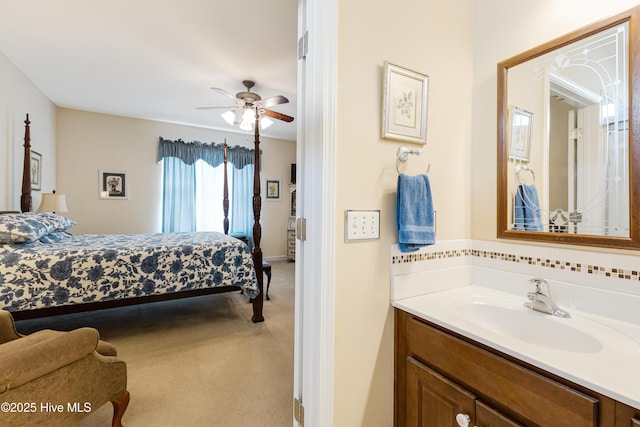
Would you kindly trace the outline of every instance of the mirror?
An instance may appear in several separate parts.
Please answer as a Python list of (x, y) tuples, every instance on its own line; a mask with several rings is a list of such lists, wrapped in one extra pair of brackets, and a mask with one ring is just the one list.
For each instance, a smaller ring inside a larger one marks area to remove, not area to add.
[(636, 120), (640, 106), (640, 57), (637, 46), (640, 42), (640, 6), (632, 10), (581, 29), (498, 63), (498, 138), (497, 233), (499, 238), (505, 238), (622, 248), (640, 246), (639, 210), (640, 194), (640, 134)]

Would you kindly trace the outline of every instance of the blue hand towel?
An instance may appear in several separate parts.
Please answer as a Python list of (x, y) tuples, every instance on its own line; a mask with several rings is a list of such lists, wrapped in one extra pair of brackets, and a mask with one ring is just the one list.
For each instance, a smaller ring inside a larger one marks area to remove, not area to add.
[(516, 230), (537, 231), (543, 231), (538, 194), (535, 185), (528, 185), (522, 184), (518, 186), (515, 201), (514, 227)]
[(429, 179), (428, 175), (408, 176), (401, 173), (398, 177), (397, 188), (396, 209), (400, 251), (405, 252), (415, 251), (424, 246), (435, 244), (435, 230), (434, 213)]

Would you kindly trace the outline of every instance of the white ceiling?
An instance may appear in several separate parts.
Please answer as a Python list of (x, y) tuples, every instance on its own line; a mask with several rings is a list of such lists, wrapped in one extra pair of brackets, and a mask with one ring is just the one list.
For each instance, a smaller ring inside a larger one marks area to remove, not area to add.
[[(197, 110), (196, 107), (231, 105), (229, 98), (208, 89), (213, 86), (222, 88), (233, 94), (243, 90), (242, 80), (249, 79), (257, 83), (252, 90), (264, 98), (283, 94), (291, 102), (271, 108), (275, 111), (296, 117), (297, 0), (264, 0), (234, 1), (208, 0), (36, 0), (0, 0), (0, 50), (53, 102), (60, 107), (228, 130), (239, 131), (219, 118), (223, 110)], [(260, 134), (295, 141), (296, 122), (286, 123), (274, 119), (275, 124)]]

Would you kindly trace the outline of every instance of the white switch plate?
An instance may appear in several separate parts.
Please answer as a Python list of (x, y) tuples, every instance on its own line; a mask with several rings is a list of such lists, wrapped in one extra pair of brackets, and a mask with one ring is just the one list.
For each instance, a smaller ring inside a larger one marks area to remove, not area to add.
[(361, 210), (347, 210), (345, 213), (345, 241), (366, 240), (380, 239), (380, 211), (378, 210), (369, 211)]

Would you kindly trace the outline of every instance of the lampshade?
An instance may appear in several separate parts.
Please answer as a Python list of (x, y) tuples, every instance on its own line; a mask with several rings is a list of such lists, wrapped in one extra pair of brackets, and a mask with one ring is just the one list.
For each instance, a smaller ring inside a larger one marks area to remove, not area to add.
[(261, 129), (265, 129), (272, 125), (274, 122), (268, 118), (267, 117), (263, 117), (260, 119), (260, 123)]
[(67, 212), (68, 210), (66, 203), (66, 197), (64, 194), (48, 193), (43, 193), (40, 205), (38, 209), (39, 212)]
[(242, 119), (239, 125), (240, 129), (248, 131), (252, 130), (253, 126), (253, 123), (255, 119), (255, 113), (252, 109), (246, 108), (242, 116)]
[(228, 124), (233, 125), (234, 125), (235, 120), (236, 116), (235, 112), (231, 110), (224, 112), (221, 116)]

